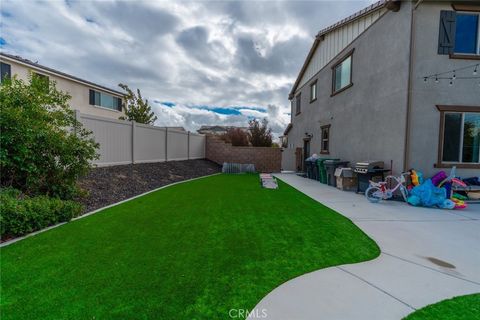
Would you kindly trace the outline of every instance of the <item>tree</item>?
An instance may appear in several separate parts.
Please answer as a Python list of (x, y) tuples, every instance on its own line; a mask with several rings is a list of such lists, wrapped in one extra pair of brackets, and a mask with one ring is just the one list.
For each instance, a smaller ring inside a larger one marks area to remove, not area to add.
[(47, 195), (67, 199), (75, 197), (79, 190), (76, 183), (78, 178), (87, 173), (91, 166), (90, 162), (98, 157), (96, 150), (99, 146), (94, 140), (91, 132), (87, 130), (76, 120), (74, 111), (68, 106), (68, 101), (71, 97), (66, 93), (56, 90), (56, 82), (47, 80), (31, 74), (28, 83), (16, 78), (3, 80), (0, 89), (0, 142), (1, 146), (0, 155), (1, 176), (0, 181), (2, 187), (12, 187), (20, 190), (29, 195)]
[(221, 137), (224, 141), (232, 144), (232, 146), (247, 146), (249, 145), (248, 136), (244, 129), (238, 128), (229, 128), (226, 133), (221, 136)]
[(146, 124), (153, 125), (157, 118), (152, 110), (149, 104), (147, 99), (143, 100), (141, 93), (139, 88), (136, 95), (127, 85), (120, 83), (119, 86), (126, 91), (125, 101), (122, 107), (125, 113), (126, 117), (122, 116), (118, 119), (124, 120), (137, 121), (135, 122)]
[(249, 121), (249, 131), (248, 135), (249, 141), (252, 146), (259, 147), (272, 147), (272, 137), (271, 128), (268, 128), (268, 121), (265, 117), (261, 122), (256, 119)]

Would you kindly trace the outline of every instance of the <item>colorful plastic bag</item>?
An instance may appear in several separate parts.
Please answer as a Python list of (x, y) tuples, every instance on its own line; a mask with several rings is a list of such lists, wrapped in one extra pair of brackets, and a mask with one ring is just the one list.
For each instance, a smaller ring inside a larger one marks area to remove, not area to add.
[(439, 207), (441, 208), (445, 206), (446, 194), (446, 190), (443, 188), (438, 188), (433, 184), (431, 179), (426, 179), (424, 183), (415, 187), (411, 190), (410, 195), (407, 201), (412, 205), (416, 206), (433, 207)]

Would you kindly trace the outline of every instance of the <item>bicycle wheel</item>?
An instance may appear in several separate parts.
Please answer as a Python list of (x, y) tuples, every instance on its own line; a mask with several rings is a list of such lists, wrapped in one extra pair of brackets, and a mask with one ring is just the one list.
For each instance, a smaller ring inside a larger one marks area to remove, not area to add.
[(370, 187), (365, 191), (365, 195), (368, 200), (373, 203), (377, 203), (383, 198), (378, 194), (381, 194), (381, 192), (379, 188), (377, 187)]

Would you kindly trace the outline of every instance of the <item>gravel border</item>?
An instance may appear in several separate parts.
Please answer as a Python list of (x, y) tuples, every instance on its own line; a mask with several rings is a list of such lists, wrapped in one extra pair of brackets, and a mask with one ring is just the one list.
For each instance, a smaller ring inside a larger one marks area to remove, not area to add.
[(101, 167), (92, 169), (88, 175), (79, 181), (79, 185), (88, 192), (88, 196), (78, 199), (84, 206), (84, 213), (92, 211), (104, 207), (149, 191), (172, 183), (191, 179), (221, 172), (221, 167), (210, 160), (201, 160), (170, 161), (168, 162), (148, 163)]

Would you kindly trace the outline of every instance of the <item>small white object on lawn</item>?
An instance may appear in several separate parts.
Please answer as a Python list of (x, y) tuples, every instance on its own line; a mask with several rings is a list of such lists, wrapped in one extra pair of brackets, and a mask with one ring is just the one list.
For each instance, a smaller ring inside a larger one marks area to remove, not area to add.
[(265, 174), (260, 174), (260, 176), (262, 187), (269, 189), (278, 189), (278, 185), (276, 180), (271, 174), (267, 174), (263, 173)]

